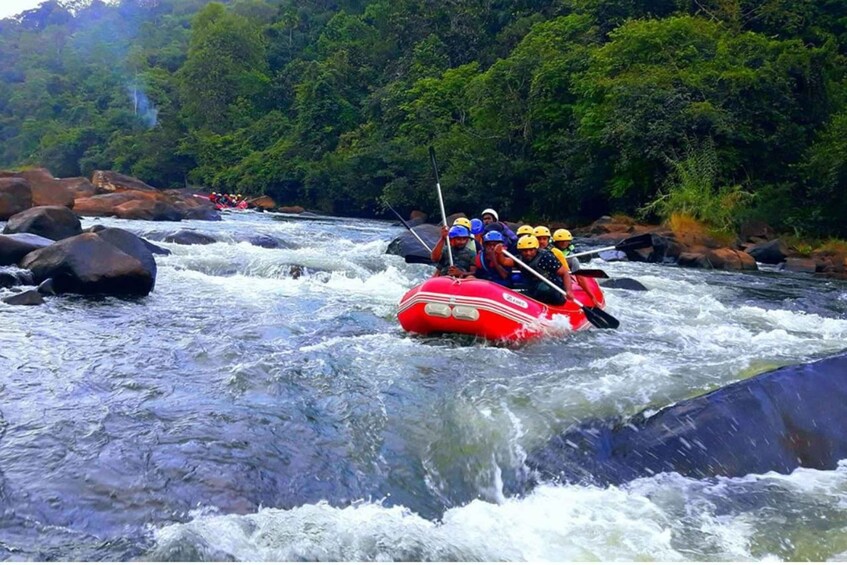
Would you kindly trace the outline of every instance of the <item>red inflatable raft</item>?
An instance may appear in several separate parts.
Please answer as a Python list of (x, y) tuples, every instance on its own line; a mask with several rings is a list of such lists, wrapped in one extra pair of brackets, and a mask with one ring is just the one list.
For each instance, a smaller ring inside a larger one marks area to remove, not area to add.
[[(459, 279), (444, 276), (429, 279), (406, 293), (400, 302), (398, 316), (401, 326), (407, 331), (420, 334), (445, 333), (456, 333), (474, 335), (497, 341), (525, 341), (550, 333), (563, 333), (585, 329), (591, 325), (580, 307), (569, 301), (561, 306), (552, 306), (534, 300), (495, 283), (477, 279)], [(605, 307), (605, 301), (602, 291), (594, 278), (578, 277), (584, 288), (574, 280), (574, 295), (583, 305)]]

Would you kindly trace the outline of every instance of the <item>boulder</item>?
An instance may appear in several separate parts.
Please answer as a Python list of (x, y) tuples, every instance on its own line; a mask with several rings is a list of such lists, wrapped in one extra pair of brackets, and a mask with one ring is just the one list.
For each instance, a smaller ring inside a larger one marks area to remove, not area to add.
[(672, 472), (699, 479), (714, 476), (734, 477), (771, 472), (787, 474), (798, 467), (835, 470), (839, 461), (847, 457), (847, 412), (843, 409), (847, 401), (847, 355), (842, 355), (806, 364), (782, 368), (753, 378), (734, 383), (699, 397), (681, 401), (656, 413), (652, 410), (634, 417), (582, 422), (554, 438), (543, 448), (529, 455), (526, 463), (545, 481), (600, 485), (621, 484), (637, 478)]
[(301, 214), (306, 211), (303, 207), (299, 206), (282, 206), (277, 209), (277, 212), (283, 213), (294, 214)]
[(74, 206), (74, 193), (68, 189), (46, 169), (40, 168), (35, 168), (13, 173), (3, 172), (0, 176), (8, 177), (10, 176), (23, 178), (27, 181), (31, 189), (33, 206), (65, 206), (71, 208)]
[(790, 252), (789, 248), (779, 239), (776, 239), (765, 242), (755, 244), (746, 248), (746, 252), (753, 257), (756, 261), (760, 263), (776, 265), (785, 261)]
[(693, 253), (687, 252), (679, 255), (677, 262), (678, 266), (682, 267), (712, 269), (713, 267), (704, 253)]
[(74, 199), (88, 198), (97, 194), (97, 189), (86, 177), (74, 177), (72, 178), (57, 179), (60, 185), (73, 194)]
[(4, 221), (17, 214), (32, 207), (32, 192), (28, 182), (24, 179), (19, 177), (11, 177), (7, 178), (0, 178), (0, 221)]
[(215, 243), (217, 240), (208, 235), (191, 230), (181, 230), (172, 234), (165, 236), (164, 241), (170, 243), (175, 243), (183, 245), (203, 245)]
[(792, 272), (815, 273), (817, 269), (817, 264), (814, 259), (797, 257), (790, 257), (786, 259), (783, 269)]
[(636, 291), (647, 291), (648, 289), (641, 283), (635, 279), (627, 278), (621, 278), (617, 279), (612, 279), (600, 282), (599, 285), (604, 288), (618, 289)]
[(80, 220), (69, 208), (62, 206), (40, 206), (31, 208), (16, 215), (9, 219), (4, 230), (3, 234), (26, 233), (35, 234), (56, 241), (77, 235), (82, 233)]
[(149, 192), (129, 190), (106, 194), (99, 194), (92, 197), (78, 199), (75, 202), (74, 211), (83, 216), (116, 216), (116, 208), (126, 203), (139, 200), (144, 201), (154, 201), (166, 199), (164, 194), (157, 192)]
[(145, 243), (143, 239), (128, 231), (118, 228), (104, 228), (95, 232), (100, 238), (114, 246), (124, 253), (138, 259), (151, 275), (155, 284), (155, 280), (157, 273), (157, 266), (152, 253)]
[(268, 249), (275, 249), (286, 246), (281, 245), (280, 241), (270, 236), (263, 234), (256, 234), (248, 237), (248, 242), (252, 245)]
[(136, 178), (113, 171), (107, 171), (97, 170), (92, 175), (92, 184), (101, 192), (121, 192), (126, 191), (159, 192), (157, 189)]
[(121, 219), (134, 220), (159, 221), (182, 221), (182, 215), (174, 206), (166, 202), (151, 200), (132, 200), (114, 208), (115, 215)]
[(221, 221), (222, 219), (221, 215), (216, 209), (196, 208), (192, 208), (185, 210), (181, 210), (184, 219), (189, 220), (212, 221)]
[(39, 305), (44, 303), (43, 297), (35, 290), (30, 290), (8, 297), (2, 299), (3, 302), (10, 305)]
[(278, 207), (275, 202), (271, 197), (263, 195), (252, 199), (248, 199), (249, 206), (266, 210), (272, 210)]
[[(433, 263), (430, 259), (430, 252), (425, 249), (421, 244), (407, 229), (390, 243), (385, 253), (402, 256), (407, 263), (422, 263), (426, 264)], [(441, 230), (440, 226), (429, 224), (423, 224), (414, 228), (415, 233), (431, 247), (432, 249), (440, 238)]]
[(56, 243), (48, 247), (32, 252), (21, 261), (21, 266), (32, 271), (36, 282), (40, 284), (48, 278), (53, 278), (53, 287), (56, 293), (103, 294), (122, 296), (146, 296), (152, 290), (155, 281), (149, 270), (136, 258), (129, 255), (102, 238), (98, 234), (86, 233)]
[(55, 240), (44, 238), (35, 234), (23, 233), (18, 234), (0, 235), (0, 265), (14, 265), (21, 261), (25, 256), (31, 252), (53, 244)]
[(758, 270), (755, 259), (745, 252), (727, 248), (721, 248), (717, 249), (709, 249), (704, 255), (713, 268), (717, 269), (732, 270)]

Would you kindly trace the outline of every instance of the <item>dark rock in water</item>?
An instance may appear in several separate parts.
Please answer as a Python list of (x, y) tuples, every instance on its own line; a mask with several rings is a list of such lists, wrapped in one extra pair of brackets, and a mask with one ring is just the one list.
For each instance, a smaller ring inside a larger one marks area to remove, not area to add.
[(37, 290), (42, 296), (51, 295), (55, 295), (57, 294), (54, 287), (52, 278), (48, 278), (42, 282), (38, 285)]
[[(621, 251), (613, 250), (596, 253), (598, 256), (605, 261), (609, 262), (622, 261), (627, 261), (627, 257), (625, 253)], [(584, 259), (581, 256), (580, 261), (584, 263)]]
[(0, 265), (11, 265), (16, 264), (20, 261), (29, 253), (35, 250), (52, 245), (54, 241), (34, 234), (24, 233), (18, 234), (0, 235)]
[(275, 249), (279, 248), (284, 247), (280, 242), (280, 241), (270, 236), (262, 234), (251, 235), (248, 241), (252, 245), (268, 249)]
[(299, 279), (302, 274), (303, 269), (301, 266), (297, 265), (292, 265), (289, 272), (290, 276), (294, 279)]
[(753, 245), (747, 248), (746, 252), (754, 258), (757, 262), (775, 265), (784, 262), (790, 251), (786, 245), (779, 239), (775, 239), (767, 242)]
[(70, 237), (81, 234), (82, 230), (79, 218), (69, 209), (63, 206), (40, 206), (29, 209), (10, 218), (4, 230), (3, 234), (30, 233), (57, 241)]
[(641, 415), (628, 420), (602, 421), (581, 424), (552, 439), (547, 446), (531, 455), (526, 462), (545, 480), (553, 479), (568, 482), (587, 482), (601, 485), (618, 484), (663, 472), (673, 472), (696, 478), (715, 476), (735, 477), (772, 471), (789, 473), (799, 466), (817, 469), (835, 469), (839, 461), (847, 456), (847, 435), (844, 431), (847, 420), (847, 353), (823, 360), (780, 369), (726, 386), (714, 392), (677, 404), (649, 417)]
[(102, 294), (121, 296), (146, 296), (152, 290), (155, 281), (149, 270), (136, 258), (124, 252), (96, 234), (86, 233), (56, 243), (50, 246), (33, 252), (26, 256), (21, 263), (22, 267), (30, 269), (33, 273), (35, 282), (39, 284), (49, 278), (53, 278), (53, 287), (57, 293)]
[(0, 271), (0, 288), (8, 288), (20, 284), (20, 283), (16, 275), (10, 272)]
[(220, 221), (223, 219), (217, 210), (197, 207), (182, 211), (184, 219), (189, 220), (214, 221)]
[(188, 230), (181, 230), (172, 234), (168, 235), (164, 238), (164, 242), (186, 245), (203, 245), (215, 243), (217, 240), (210, 236), (199, 232)]
[(124, 253), (138, 259), (148, 272), (154, 281), (154, 284), (157, 274), (157, 266), (154, 257), (142, 239), (130, 232), (119, 228), (106, 228), (97, 232), (98, 236), (114, 246)]
[(29, 290), (19, 294), (4, 298), (3, 297), (3, 302), (10, 305), (39, 305), (44, 303), (43, 297), (35, 290)]
[[(407, 263), (433, 263), (430, 259), (430, 252), (407, 230), (389, 244), (386, 253), (397, 255), (404, 257)], [(415, 233), (433, 249), (440, 237), (441, 231), (440, 226), (429, 224), (423, 224), (413, 229)]]
[(636, 291), (647, 291), (648, 289), (641, 283), (635, 279), (627, 278), (621, 278), (617, 279), (612, 279), (599, 282), (600, 287), (608, 288), (629, 290)]
[(679, 255), (677, 263), (680, 267), (712, 269), (713, 267), (709, 260), (704, 253), (690, 253), (686, 252)]
[(150, 242), (143, 238), (140, 238), (141, 240), (150, 252), (155, 255), (160, 255), (167, 256), (172, 254), (171, 250), (161, 247)]
[(34, 284), (33, 275), (31, 271), (9, 266), (0, 267), (0, 288), (11, 288), (20, 285), (29, 286)]

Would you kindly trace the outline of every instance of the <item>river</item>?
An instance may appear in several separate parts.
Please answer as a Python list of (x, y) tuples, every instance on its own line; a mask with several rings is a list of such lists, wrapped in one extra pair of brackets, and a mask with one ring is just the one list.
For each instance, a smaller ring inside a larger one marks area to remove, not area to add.
[[(831, 471), (800, 469), (791, 474), (694, 480), (667, 473), (614, 487), (544, 484), (524, 492), (526, 455), (575, 422), (656, 409), (776, 367), (820, 358), (847, 348), (847, 284), (799, 275), (711, 272), (642, 264), (591, 262), (617, 277), (635, 277), (650, 291), (607, 290), (608, 310), (622, 321), (619, 331), (587, 331), (514, 348), (463, 338), (423, 338), (406, 335), (395, 320), (398, 299), (432, 270), (382, 253), (400, 229), (384, 222), (343, 219), (309, 219), (271, 214), (231, 213), (221, 222), (149, 223), (106, 219), (100, 222), (161, 241), (162, 234), (189, 226), (217, 238), (218, 244), (189, 246), (160, 243), (174, 254), (157, 258), (159, 269), (155, 292), (140, 300), (53, 297), (37, 308), (0, 305), (0, 503), (0, 558), (8, 560), (763, 560), (847, 560), (847, 465)], [(283, 246), (272, 250), (248, 242), (259, 234)], [(291, 276), (291, 265), (303, 266), (303, 276)]]

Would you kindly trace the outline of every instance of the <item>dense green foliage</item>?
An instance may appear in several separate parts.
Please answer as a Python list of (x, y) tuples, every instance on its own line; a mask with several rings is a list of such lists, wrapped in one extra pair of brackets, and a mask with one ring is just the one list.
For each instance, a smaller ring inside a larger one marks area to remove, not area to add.
[(35, 9), (0, 24), (0, 166), (44, 165), (60, 176), (85, 175), (98, 168), (114, 168), (160, 186), (202, 185), (247, 194), (268, 193), (280, 202), (359, 216), (381, 213), (381, 202), (433, 212), (436, 206), (426, 147), (436, 146), (449, 208), (471, 213), (492, 205), (507, 217), (590, 219), (607, 212), (689, 213), (725, 227), (746, 217), (765, 219), (780, 228), (809, 233), (847, 235), (847, 76), (847, 4), (841, 0), (456, 0), (235, 0), (219, 3), (202, 0), (48, 0)]

